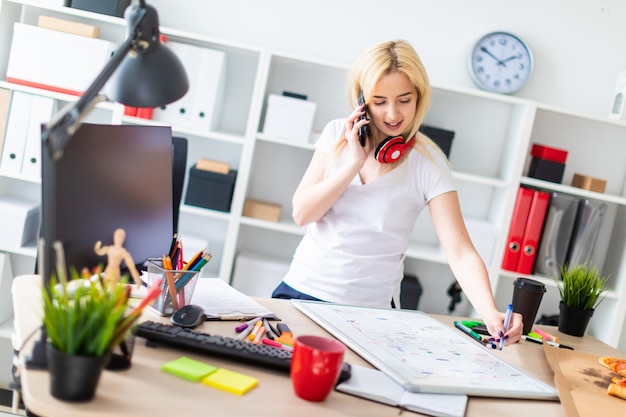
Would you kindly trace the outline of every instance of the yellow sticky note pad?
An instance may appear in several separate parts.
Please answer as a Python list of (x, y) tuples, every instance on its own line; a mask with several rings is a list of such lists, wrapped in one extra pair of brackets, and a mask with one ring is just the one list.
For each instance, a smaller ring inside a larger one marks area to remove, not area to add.
[(217, 370), (202, 379), (203, 384), (230, 392), (235, 394), (242, 395), (244, 394), (258, 384), (258, 379), (247, 375), (221, 368), (218, 368)]
[(196, 382), (219, 369), (211, 365), (188, 358), (183, 356), (175, 360), (166, 363), (161, 366), (161, 370), (185, 379)]

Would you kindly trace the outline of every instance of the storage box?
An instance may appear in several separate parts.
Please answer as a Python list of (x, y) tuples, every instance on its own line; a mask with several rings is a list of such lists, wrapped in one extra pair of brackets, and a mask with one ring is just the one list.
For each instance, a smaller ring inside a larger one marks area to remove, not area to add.
[(563, 163), (533, 157), (530, 166), (528, 176), (534, 178), (557, 183), (561, 183), (562, 181), (565, 168), (565, 164)]
[(268, 102), (263, 133), (276, 138), (292, 140), (303, 143), (308, 143), (311, 135), (316, 107), (316, 103), (297, 98), (272, 94), (268, 98)]
[(249, 198), (244, 203), (243, 215), (249, 217), (271, 221), (276, 222), (280, 221), (281, 211), (281, 206), (278, 204), (271, 203)]
[(424, 125), (419, 126), (419, 131), (427, 136), (441, 148), (445, 155), (449, 158), (453, 137), (454, 139), (455, 132), (430, 126)]
[(197, 169), (195, 165), (189, 170), (189, 181), (186, 195), (185, 204), (195, 206), (226, 212), (230, 211), (231, 204), (237, 172), (231, 169), (228, 174), (223, 174)]
[(7, 81), (19, 84), (75, 95), (80, 95), (87, 89), (109, 60), (114, 49), (114, 45), (107, 41), (19, 23), (15, 23), (7, 70)]
[(35, 242), (38, 234), (39, 226), (39, 206), (37, 203), (14, 196), (0, 196), (0, 246), (7, 249), (20, 247), (26, 244)]
[(533, 143), (531, 150), (531, 156), (537, 158), (556, 162), (560, 163), (565, 164), (568, 155), (568, 151), (561, 149)]
[(70, 0), (72, 1), (67, 1), (72, 8), (84, 10), (113, 16), (122, 17), (124, 16), (125, 9), (130, 5), (131, 0)]
[(242, 252), (237, 255), (235, 260), (231, 285), (238, 290), (249, 296), (270, 297), (273, 291), (283, 279), (289, 268), (289, 260), (273, 259), (264, 255), (248, 252)]
[(600, 193), (604, 193), (606, 187), (607, 181), (589, 176), (584, 175), (576, 173), (575, 172), (571, 186), (583, 189)]

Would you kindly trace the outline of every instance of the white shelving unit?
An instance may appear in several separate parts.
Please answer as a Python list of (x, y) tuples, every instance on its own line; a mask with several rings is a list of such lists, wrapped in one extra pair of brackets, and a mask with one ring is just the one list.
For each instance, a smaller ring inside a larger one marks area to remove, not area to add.
[[(200, 131), (172, 125), (174, 135), (187, 138), (189, 142), (188, 168), (201, 158), (225, 161), (238, 171), (230, 213), (181, 205), (180, 235), (193, 237), (208, 244), (214, 257), (202, 273), (206, 276), (218, 276), (227, 281), (231, 279), (237, 254), (251, 251), (272, 259), (289, 260), (304, 231), (291, 220), (291, 197), (313, 153), (313, 139), (331, 119), (345, 117), (350, 111), (346, 93), (347, 67), (162, 27), (166, 39), (221, 51), (226, 55), (225, 91), (217, 126), (213, 131)], [(611, 234), (604, 269), (611, 277), (612, 290), (591, 320), (590, 334), (626, 352), (626, 253), (626, 165), (622, 162), (626, 151), (626, 124), (551, 107), (529, 100), (448, 86), (434, 86), (432, 107), (425, 124), (456, 132), (449, 159), (455, 171), (463, 213), (468, 220), (489, 224), (495, 235), (487, 266), (498, 305), (503, 309), (511, 301), (514, 279), (520, 275), (500, 269), (517, 190), (521, 184), (578, 195), (611, 203), (614, 207), (614, 225), (604, 232)], [(10, 84), (5, 81), (14, 21), (36, 25), (38, 16), (45, 15), (100, 26), (101, 38), (120, 44), (125, 36), (125, 23), (123, 19), (62, 7), (51, 6), (31, 0), (0, 0), (0, 88), (48, 96), (66, 103), (76, 97)], [(417, 275), (425, 290), (419, 308), (434, 313), (446, 313), (449, 300), (446, 290), (454, 280), (426, 211), (417, 221), (405, 262), (406, 273)], [(317, 104), (310, 144), (280, 140), (263, 133), (268, 95), (285, 91), (303, 94)], [(529, 151), (533, 142), (570, 150), (563, 184), (570, 184), (574, 171), (608, 180), (606, 193), (600, 194), (525, 177)], [(283, 210), (279, 223), (242, 216), (244, 202), (247, 197), (280, 204)], [(15, 176), (3, 175), (0, 168), (0, 194), (17, 194), (32, 199), (39, 199), (39, 183)], [(151, 124), (157, 122), (121, 115), (120, 106), (109, 104), (99, 105), (89, 119), (102, 123)], [(35, 251), (34, 245), (20, 248), (0, 248), (10, 255), (14, 275), (33, 272)], [(532, 276), (548, 286), (539, 314), (558, 314), (558, 296), (553, 280)], [(0, 354), (0, 366), (4, 367), (10, 360), (9, 352)], [(466, 302), (455, 313), (471, 313)], [(0, 294), (0, 303), (7, 298), (11, 294)]]

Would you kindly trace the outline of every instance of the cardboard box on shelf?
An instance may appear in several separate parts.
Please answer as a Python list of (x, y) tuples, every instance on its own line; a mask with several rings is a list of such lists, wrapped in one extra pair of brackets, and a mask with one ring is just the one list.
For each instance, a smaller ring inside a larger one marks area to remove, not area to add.
[(583, 189), (600, 193), (604, 193), (605, 189), (606, 189), (607, 181), (589, 176), (581, 174), (575, 173), (571, 185), (575, 187)]
[(201, 158), (196, 162), (196, 168), (200, 170), (209, 171), (224, 174), (228, 174), (230, 170), (230, 164), (224, 162), (212, 160)]
[(276, 222), (280, 221), (281, 211), (281, 206), (278, 204), (263, 201), (249, 198), (247, 198), (244, 204), (243, 215), (249, 217)]

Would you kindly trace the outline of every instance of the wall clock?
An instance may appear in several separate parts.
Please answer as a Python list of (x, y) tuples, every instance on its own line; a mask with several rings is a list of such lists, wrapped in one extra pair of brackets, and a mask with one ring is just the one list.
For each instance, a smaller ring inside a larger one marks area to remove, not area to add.
[(499, 32), (489, 33), (480, 38), (471, 51), (469, 59), (469, 70), (475, 84), (482, 89), (498, 93), (508, 94), (518, 91), (530, 78), (533, 71), (533, 59), (530, 49), (521, 39), (507, 32)]

